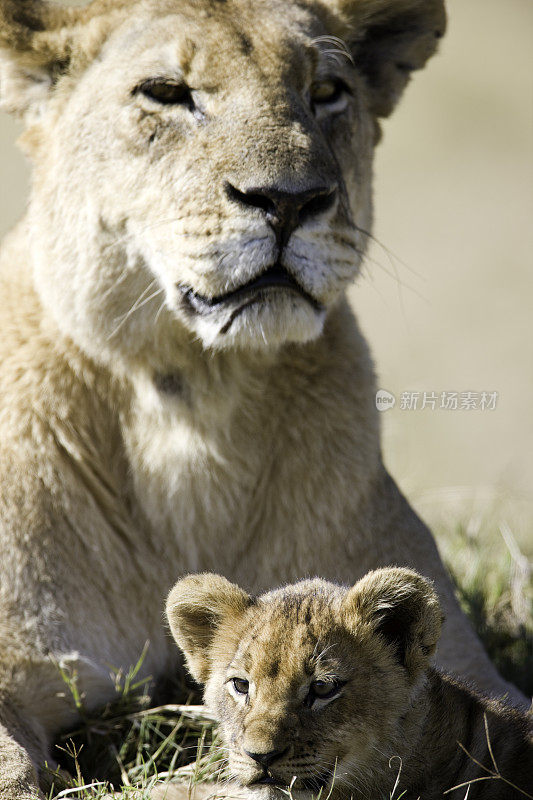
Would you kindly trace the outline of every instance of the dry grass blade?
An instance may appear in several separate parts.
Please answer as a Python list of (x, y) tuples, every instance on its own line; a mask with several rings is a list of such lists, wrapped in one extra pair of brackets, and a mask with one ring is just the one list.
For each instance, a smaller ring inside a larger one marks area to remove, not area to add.
[(170, 713), (179, 714), (191, 720), (195, 720), (202, 723), (212, 723), (216, 722), (214, 715), (203, 705), (170, 704), (163, 705), (145, 709), (134, 713), (130, 718), (139, 718), (143, 716), (151, 716), (163, 713)]
[(473, 784), (489, 780), (497, 780), (501, 781), (529, 800), (533, 800), (533, 796), (502, 775), (498, 767), (493, 751), (490, 739), (487, 716), (485, 712), (484, 717), (484, 723), (487, 747), (494, 768), (492, 769), (484, 765), (472, 755), (462, 743), (458, 742), (458, 745), (470, 759), (474, 763), (488, 774), (461, 783), (443, 792), (443, 794), (448, 794), (460, 788), (469, 787)]

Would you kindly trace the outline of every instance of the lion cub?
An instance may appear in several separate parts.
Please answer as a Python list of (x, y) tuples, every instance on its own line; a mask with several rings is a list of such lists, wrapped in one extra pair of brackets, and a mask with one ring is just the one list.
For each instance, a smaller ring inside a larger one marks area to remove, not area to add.
[(205, 701), (218, 716), (227, 749), (230, 773), (248, 795), (259, 793), (266, 800), (283, 800), (290, 785), (293, 796), (301, 792), (335, 798), (389, 798), (398, 778), (395, 797), (431, 800), (444, 797), (461, 800), (468, 794), (469, 800), (509, 800), (533, 796), (533, 739), (529, 717), (494, 700), (488, 700), (428, 664), (439, 639), (442, 613), (431, 583), (408, 569), (392, 568), (370, 572), (350, 590), (315, 578), (285, 587), (255, 598), (216, 574), (191, 575), (178, 582), (168, 596), (167, 613), (173, 635), (184, 652), (190, 673), (205, 686)]

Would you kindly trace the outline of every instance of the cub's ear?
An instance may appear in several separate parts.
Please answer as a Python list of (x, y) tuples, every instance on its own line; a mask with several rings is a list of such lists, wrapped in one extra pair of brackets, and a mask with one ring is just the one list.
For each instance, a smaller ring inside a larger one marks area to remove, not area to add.
[(89, 6), (80, 8), (65, 7), (43, 0), (0, 0), (0, 106), (17, 115), (29, 117), (29, 121), (39, 117), (45, 102), (63, 74), (69, 71), (73, 63), (81, 63), (95, 44), (97, 30), (95, 25), (86, 25), (99, 11), (102, 5), (101, 0), (94, 0)]
[(171, 631), (177, 644), (184, 652), (188, 668), (193, 677), (200, 683), (205, 683), (209, 677), (210, 667), (210, 650), (217, 631), (222, 623), (231, 624), (240, 621), (244, 613), (253, 601), (247, 593), (221, 576), (214, 574), (205, 573), (186, 577), (177, 582), (167, 598), (166, 612)]
[(352, 630), (363, 625), (369, 626), (371, 632), (377, 634), (392, 647), (397, 658), (413, 681), (426, 668), (438, 642), (443, 618), (439, 602), (431, 583), (414, 571), (402, 568), (387, 568), (368, 573), (348, 592), (342, 603), (342, 612), (345, 624)]
[(340, 16), (346, 26), (341, 34), (348, 42), (355, 65), (365, 77), (369, 91), (370, 108), (376, 116), (385, 117), (390, 114), (400, 97), (413, 71), (423, 68), (426, 62), (436, 51), (439, 39), (443, 36), (446, 28), (446, 14), (443, 0), (325, 0), (327, 6)]

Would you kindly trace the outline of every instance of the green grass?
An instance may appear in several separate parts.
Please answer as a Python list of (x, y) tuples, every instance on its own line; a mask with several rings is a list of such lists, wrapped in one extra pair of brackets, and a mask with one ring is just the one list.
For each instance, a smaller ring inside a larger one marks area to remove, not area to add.
[(115, 678), (115, 698), (96, 713), (88, 713), (77, 687), (76, 674), (62, 672), (65, 684), (80, 712), (80, 723), (76, 729), (64, 732), (56, 741), (53, 756), (60, 767), (46, 769), (45, 789), (49, 797), (76, 797), (101, 800), (114, 790), (122, 790), (123, 797), (138, 800), (149, 797), (149, 789), (158, 781), (179, 781), (188, 785), (207, 780), (217, 781), (221, 773), (221, 753), (213, 720), (200, 703), (200, 698), (178, 677), (153, 693), (150, 679), (137, 680), (145, 653), (127, 674), (116, 673)]
[(475, 523), (470, 519), (457, 525), (452, 531), (434, 528), (445, 561), (454, 581), (459, 600), (491, 658), (502, 675), (519, 687), (528, 697), (533, 696), (533, 575), (531, 562), (519, 549), (510, 526), (504, 521), (499, 521), (496, 526), (491, 520), (476, 516)]
[[(49, 772), (47, 778), (47, 795), (88, 800), (101, 800), (113, 790), (121, 793), (121, 800), (143, 800), (157, 781), (194, 783), (205, 780), (216, 781), (223, 777), (223, 762), (213, 721), (200, 705), (201, 700), (184, 681), (176, 679), (154, 695), (149, 681), (138, 680), (143, 656), (127, 674), (117, 673), (115, 677), (116, 697), (97, 713), (88, 713), (78, 690), (75, 674), (63, 674), (64, 679), (80, 712), (81, 722), (75, 730), (65, 732), (57, 741), (53, 755), (60, 764), (61, 772)], [(530, 561), (520, 552), (509, 525), (477, 515), (475, 524), (470, 516), (452, 528), (437, 521), (433, 525), (441, 550), (454, 579), (460, 601), (500, 672), (529, 695), (533, 694), (533, 581)]]

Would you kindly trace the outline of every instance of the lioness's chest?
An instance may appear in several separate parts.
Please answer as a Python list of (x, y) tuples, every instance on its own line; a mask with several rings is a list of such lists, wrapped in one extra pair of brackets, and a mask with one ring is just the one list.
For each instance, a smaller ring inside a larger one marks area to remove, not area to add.
[(354, 481), (355, 458), (351, 464), (348, 452), (357, 445), (350, 442), (350, 431), (340, 448), (334, 443), (339, 434), (311, 404), (306, 415), (286, 402), (277, 404), (259, 397), (253, 402), (229, 403), (217, 414), (215, 409), (198, 424), (179, 402), (172, 404), (153, 395), (150, 403), (144, 397), (131, 420), (125, 436), (136, 499), (148, 519), (154, 540), (154, 552), (161, 553), (170, 572), (216, 570), (249, 586), (268, 586), (280, 580), (294, 579), (310, 573), (338, 574), (338, 564), (345, 551), (348, 518), (354, 519), (365, 487)]

